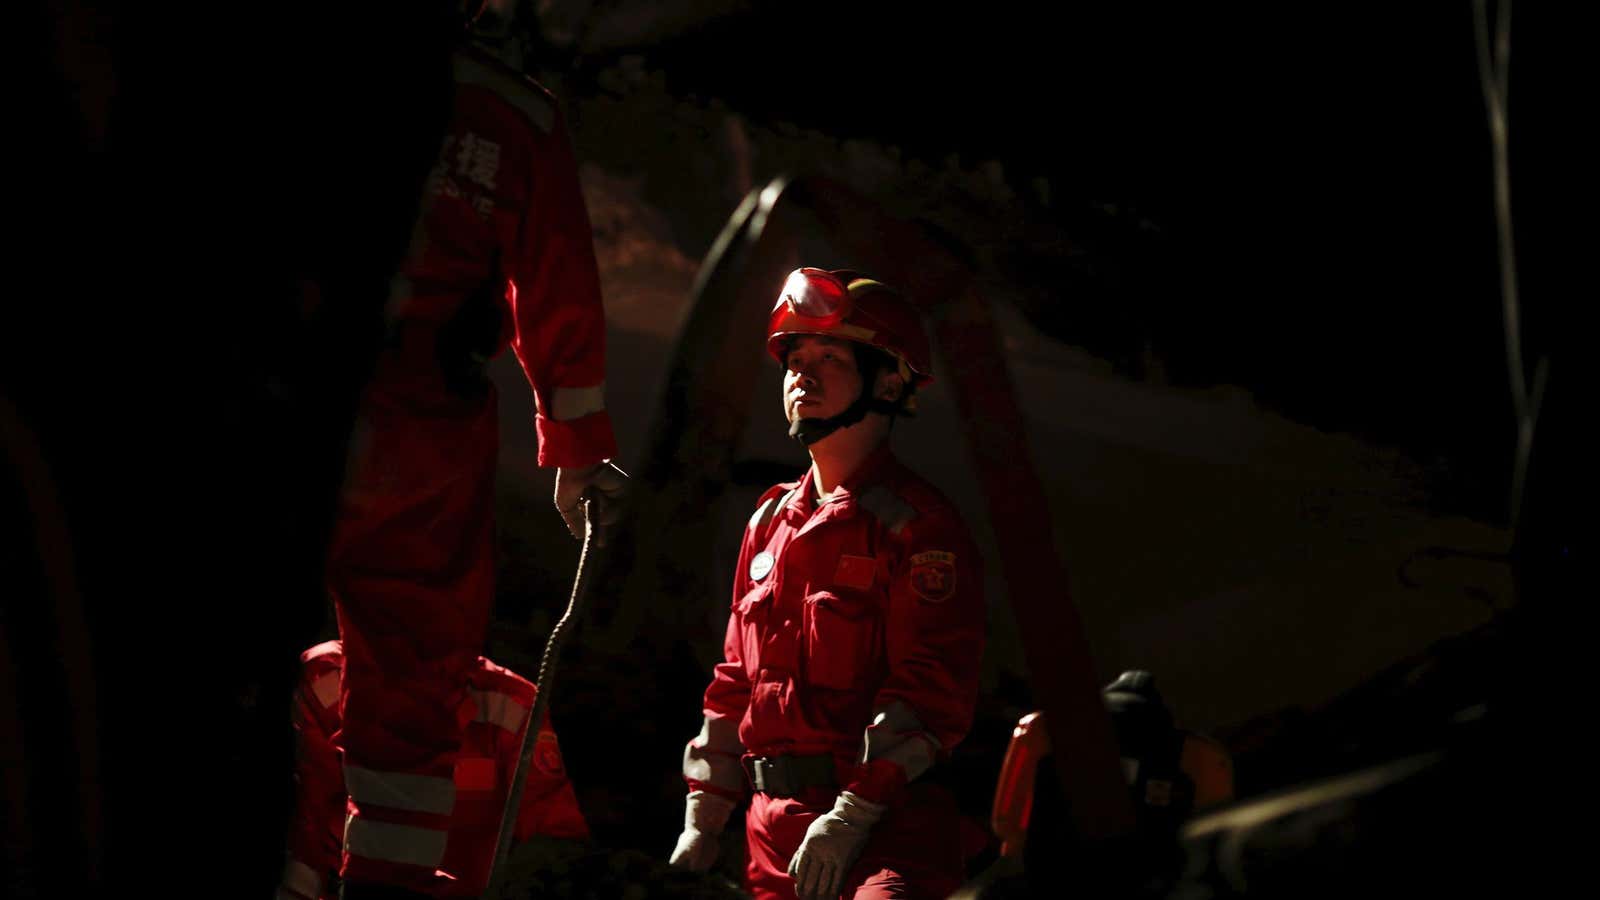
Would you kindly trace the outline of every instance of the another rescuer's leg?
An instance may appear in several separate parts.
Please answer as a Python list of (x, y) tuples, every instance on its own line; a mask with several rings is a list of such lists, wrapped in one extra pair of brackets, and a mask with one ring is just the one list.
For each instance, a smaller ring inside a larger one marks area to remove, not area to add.
[(349, 801), (342, 872), (346, 897), (406, 896), (395, 889), (431, 896), (448, 892), (448, 876), (440, 873), (456, 798), (454, 768), (462, 734), (459, 716), (487, 626), (493, 592), (492, 522), (493, 476), (497, 443), (494, 401), (414, 409), (415, 397), (400, 401), (372, 392), (357, 439), (366, 445), (357, 453), (328, 568), (345, 654), (339, 735)]

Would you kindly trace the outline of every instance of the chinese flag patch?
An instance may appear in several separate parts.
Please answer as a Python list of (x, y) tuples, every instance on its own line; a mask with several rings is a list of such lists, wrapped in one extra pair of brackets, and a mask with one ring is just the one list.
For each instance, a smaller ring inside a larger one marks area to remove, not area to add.
[(911, 556), (910, 584), (914, 592), (926, 601), (938, 603), (948, 599), (955, 591), (956, 583), (955, 554), (943, 551), (927, 551)]
[(873, 583), (876, 560), (872, 557), (842, 555), (837, 566), (834, 580), (837, 584), (863, 590), (871, 588)]

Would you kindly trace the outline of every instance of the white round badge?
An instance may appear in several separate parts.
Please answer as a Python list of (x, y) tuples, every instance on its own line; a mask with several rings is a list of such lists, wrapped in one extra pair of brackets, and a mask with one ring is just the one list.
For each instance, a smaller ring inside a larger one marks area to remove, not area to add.
[(768, 551), (760, 551), (751, 561), (749, 565), (749, 575), (752, 580), (759, 581), (765, 578), (774, 567), (774, 557)]

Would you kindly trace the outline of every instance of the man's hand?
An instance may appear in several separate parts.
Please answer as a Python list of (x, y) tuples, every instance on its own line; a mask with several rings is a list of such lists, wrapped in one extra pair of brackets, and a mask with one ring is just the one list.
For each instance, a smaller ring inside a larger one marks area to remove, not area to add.
[(622, 502), (629, 477), (608, 460), (591, 466), (576, 468), (558, 468), (556, 475), (554, 501), (570, 532), (576, 539), (583, 540), (587, 515), (588, 524), (594, 528), (596, 546), (605, 546), (607, 534), (619, 523), (623, 513)]
[(886, 812), (887, 806), (868, 801), (848, 791), (842, 791), (838, 796), (833, 809), (817, 818), (808, 828), (799, 848), (790, 862), (788, 872), (794, 881), (799, 900), (832, 900), (838, 896), (845, 877), (866, 843), (872, 827)]
[(685, 825), (669, 861), (671, 866), (698, 872), (708, 871), (714, 864), (719, 853), (719, 837), (735, 804), (731, 800), (703, 791), (693, 791), (686, 796)]

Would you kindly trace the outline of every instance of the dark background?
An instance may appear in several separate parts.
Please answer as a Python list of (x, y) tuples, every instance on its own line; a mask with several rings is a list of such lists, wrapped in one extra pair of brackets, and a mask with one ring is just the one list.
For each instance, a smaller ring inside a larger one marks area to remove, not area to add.
[[(664, 71), (673, 94), (720, 98), (757, 124), (787, 121), (841, 138), (863, 138), (898, 146), (909, 159), (1002, 162), (1009, 184), (1029, 198), (1028, 214), (1061, 226), (1088, 258), (1020, 261), (1018, 274), (1055, 289), (1027, 311), (1047, 331), (1129, 366), (1149, 344), (1176, 383), (1245, 385), (1270, 407), (1328, 430), (1352, 431), (1431, 460), (1442, 456), (1478, 472), (1504, 472), (1509, 463), (1504, 419), (1486, 415), (1488, 402), (1510, 409), (1504, 386), (1486, 122), (1477, 80), (1470, 8), (1361, 12), (1323, 6), (1229, 11), (1069, 8), (1046, 15), (1000, 3), (979, 15), (930, 15), (911, 6), (821, 3), (795, 11), (751, 12), (712, 22), (639, 54)], [(1517, 16), (1515, 148), (1518, 174), (1542, 169), (1538, 107), (1552, 89), (1539, 46), (1538, 9)], [(1472, 478), (1449, 498), (1479, 516), (1503, 514), (1500, 488)], [(1547, 227), (1529, 209), (1550, 187), (1532, 175), (1517, 183), (1521, 229)], [(1522, 258), (1527, 278), (1544, 262), (1533, 249)]]

